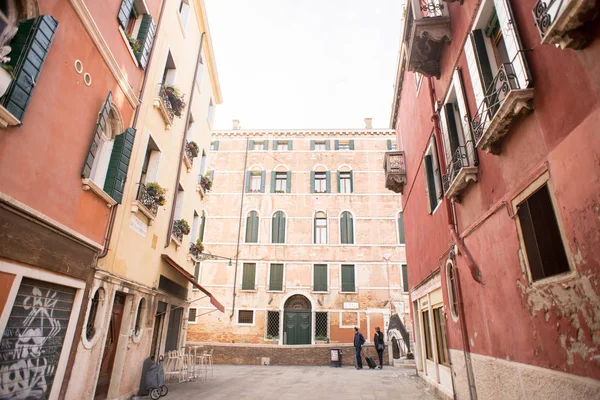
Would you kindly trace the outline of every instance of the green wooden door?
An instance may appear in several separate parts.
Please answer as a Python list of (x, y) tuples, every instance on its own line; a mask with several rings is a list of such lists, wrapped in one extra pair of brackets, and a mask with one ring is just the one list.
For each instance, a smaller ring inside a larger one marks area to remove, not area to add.
[(294, 345), (311, 344), (311, 321), (312, 317), (310, 311), (293, 311), (285, 310), (285, 317), (284, 331), (288, 345)]

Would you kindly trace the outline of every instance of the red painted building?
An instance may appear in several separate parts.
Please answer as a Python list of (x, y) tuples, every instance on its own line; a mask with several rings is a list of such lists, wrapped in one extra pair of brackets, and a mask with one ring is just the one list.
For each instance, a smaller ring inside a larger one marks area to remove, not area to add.
[(397, 132), (399, 151), (386, 153), (386, 186), (403, 194), (404, 214), (417, 369), (423, 378), (449, 398), (599, 398), (600, 394), (600, 138), (598, 127), (600, 116), (599, 23), (593, 19), (599, 6), (595, 0), (495, 0), (461, 1), (409, 0), (406, 8), (391, 123)]
[(135, 137), (134, 118), (162, 0), (107, 0), (103, 1), (73, 0), (8, 0), (0, 3), (0, 323), (2, 354), (0, 358), (0, 398), (63, 398), (77, 346), (88, 302), (87, 291), (94, 275), (95, 260), (104, 251), (105, 234), (112, 210), (120, 202), (129, 160), (127, 149)]

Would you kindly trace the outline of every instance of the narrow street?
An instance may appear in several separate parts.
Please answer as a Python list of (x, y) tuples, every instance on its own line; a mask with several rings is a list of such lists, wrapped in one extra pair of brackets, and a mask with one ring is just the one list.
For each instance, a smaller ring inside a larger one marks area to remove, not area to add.
[(324, 367), (268, 366), (247, 366), (215, 365), (214, 370), (214, 377), (209, 377), (206, 382), (173, 383), (169, 384), (169, 394), (163, 398), (167, 400), (218, 399), (276, 399), (280, 400), (332, 398), (348, 400), (415, 399), (439, 399), (421, 379), (416, 377), (414, 367), (387, 367), (382, 370), (357, 370), (351, 367), (338, 368)]

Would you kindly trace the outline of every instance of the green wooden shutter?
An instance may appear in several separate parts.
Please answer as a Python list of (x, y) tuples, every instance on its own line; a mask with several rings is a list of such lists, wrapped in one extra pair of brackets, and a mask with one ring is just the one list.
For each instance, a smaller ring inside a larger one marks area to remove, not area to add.
[(315, 171), (311, 171), (310, 176), (310, 187), (311, 193), (315, 193)]
[(402, 272), (403, 290), (405, 292), (409, 292), (408, 277), (407, 265), (402, 265)]
[(120, 7), (117, 17), (119, 23), (124, 30), (127, 28), (128, 21), (134, 5), (134, 0), (123, 0)]
[(255, 282), (256, 264), (243, 264), (243, 269), (242, 290), (255, 290)]
[(454, 112), (454, 105), (451, 103), (449, 103), (444, 106), (445, 111), (445, 115), (447, 126), (450, 145), (451, 154), (448, 155), (448, 160), (452, 161), (455, 153), (459, 146), (457, 123)]
[(254, 140), (249, 140), (248, 143), (248, 148), (249, 150), (253, 150), (254, 148)]
[(310, 143), (310, 150), (315, 150), (315, 140), (311, 140)]
[(272, 171), (271, 176), (271, 193), (274, 193), (276, 189), (276, 171)]
[(339, 171), (337, 171), (337, 187), (338, 193), (341, 193), (341, 172)]
[(219, 140), (215, 140), (214, 142), (213, 149), (214, 147), (214, 151), (218, 151), (219, 147)]
[(288, 140), (288, 151), (292, 151), (293, 149), (293, 142), (292, 140)]
[(133, 147), (136, 131), (134, 128), (128, 128), (122, 133), (116, 136), (113, 147), (103, 190), (115, 200), (119, 205), (122, 202), (124, 187), (126, 181), (128, 169)]
[(344, 212), (341, 217), (340, 220), (340, 233), (341, 237), (340, 240), (341, 244), (346, 244), (348, 243), (348, 239), (347, 232), (348, 231), (347, 226), (348, 222), (347, 218), (347, 214), (348, 213)]
[(405, 244), (404, 222), (403, 217), (403, 213), (399, 213), (398, 218), (398, 225), (399, 243), (401, 244)]
[(331, 193), (331, 186), (330, 171), (326, 171), (326, 191), (327, 193)]
[(392, 141), (393, 140), (389, 139), (387, 141), (387, 148), (388, 150), (392, 150)]
[(91, 173), (96, 153), (101, 141), (101, 136), (102, 132), (106, 131), (106, 128), (110, 111), (112, 98), (112, 94), (110, 91), (99, 113), (97, 123), (87, 155), (85, 159), (83, 169), (81, 175), (84, 178), (89, 178)]
[(199, 238), (202, 243), (204, 240), (205, 227), (206, 221), (206, 217), (203, 212), (203, 214), (200, 218), (200, 227)]
[(355, 283), (355, 276), (354, 265), (342, 265), (342, 292), (356, 292)]
[(252, 235), (253, 243), (258, 243), (259, 224), (260, 222), (259, 217), (257, 212), (254, 212), (253, 215), (252, 220), (253, 218), (253, 226)]
[(334, 143), (334, 148), (335, 150), (339, 150), (339, 140), (335, 140)]
[(425, 158), (425, 170), (427, 181), (427, 188), (430, 204), (430, 212), (434, 211), (437, 205), (437, 200), (435, 183), (434, 179), (433, 160), (431, 155), (427, 155)]
[(283, 264), (270, 264), (270, 269), (269, 290), (274, 291), (283, 291)]
[(291, 171), (287, 171), (286, 182), (286, 193), (291, 193)]
[(313, 291), (324, 292), (328, 290), (327, 273), (327, 265), (318, 264), (314, 266), (314, 274)]
[(152, 19), (152, 16), (149, 14), (143, 14), (137, 38), (141, 46), (140, 49), (141, 50), (136, 53), (136, 57), (139, 62), (142, 69), (145, 69), (148, 63), (151, 51), (156, 30), (156, 26)]
[(265, 193), (266, 177), (266, 171), (262, 171), (261, 174), (261, 184), (260, 191), (261, 193)]
[(279, 243), (285, 243), (286, 218), (282, 211), (281, 213), (280, 211), (279, 220), (279, 227), (278, 225), (279, 230), (278, 234), (279, 238)]
[(246, 192), (249, 193), (250, 191), (251, 173), (251, 171), (247, 171), (246, 174)]
[(211, 169), (209, 177), (211, 181), (213, 184), (214, 186), (214, 172), (216, 171), (212, 170)]
[(194, 280), (197, 282), (199, 282), (200, 264), (200, 262), (198, 262), (195, 264), (194, 273)]
[(354, 235), (353, 222), (353, 218), (352, 216), (348, 211), (347, 216), (347, 225), (346, 223), (347, 230), (348, 244), (354, 244)]
[(349, 140), (349, 148), (350, 150), (354, 150), (355, 148), (354, 144), (354, 140)]
[(268, 150), (268, 140), (264, 140), (263, 143), (263, 150)]
[(353, 179), (353, 170), (351, 170), (350, 173), (350, 193), (353, 193), (354, 192)]
[(327, 140), (325, 142), (325, 148), (326, 150), (330, 150), (330, 142), (331, 141)]
[(9, 65), (13, 67), (13, 80), (8, 87), (1, 100), (1, 104), (22, 124), (25, 113), (35, 89), (36, 84), (39, 80), (46, 59), (53, 41), (59, 22), (50, 15), (43, 15), (37, 18), (21, 21), (16, 34), (10, 43), (11, 48)]
[(486, 48), (484, 33), (479, 29), (472, 31), (470, 37), (477, 63), (477, 67), (483, 90), (484, 96), (485, 93), (492, 83), (494, 78)]
[(251, 211), (248, 215), (246, 223), (246, 243), (258, 243), (258, 228), (259, 220), (258, 215), (255, 211)]
[(279, 224), (280, 222), (279, 213), (275, 213), (272, 218), (272, 243), (280, 243), (279, 238)]
[(277, 150), (278, 142), (278, 140), (273, 140), (273, 150)]

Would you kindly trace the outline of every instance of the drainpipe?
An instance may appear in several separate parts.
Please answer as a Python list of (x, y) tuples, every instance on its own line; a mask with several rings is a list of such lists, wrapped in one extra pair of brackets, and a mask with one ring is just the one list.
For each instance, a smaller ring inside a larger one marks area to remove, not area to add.
[[(150, 62), (153, 56), (160, 30), (162, 26), (161, 22), (166, 8), (165, 4), (168, 0), (163, 0), (162, 2), (154, 38), (148, 58), (147, 68), (143, 76), (141, 88), (140, 87), (139, 103), (135, 110), (132, 123), (132, 127), (136, 129), (140, 111), (143, 103), (143, 94), (147, 85), (150, 66)], [(119, 204), (115, 204), (112, 208), (108, 226), (105, 234), (104, 247), (101, 253), (97, 256), (95, 264), (97, 266), (97, 260), (106, 257), (108, 250), (116, 218), (116, 212)]]
[(235, 263), (234, 276), (232, 306), (232, 310), (230, 315), (230, 319), (232, 319), (234, 315), (236, 296), (237, 273), (238, 269), (239, 251), (241, 236), (241, 230), (243, 214), (244, 197), (245, 193), (245, 188), (247, 169), (249, 138), (247, 138), (246, 147), (244, 166), (244, 172), (242, 184), (241, 202), (240, 209), (239, 218), (238, 235), (236, 249)]
[[(456, 220), (454, 204), (451, 204), (448, 198), (444, 196), (442, 200), (445, 206), (448, 226), (453, 240), (461, 252), (466, 257), (468, 267), (474, 280), (481, 283), (481, 273), (467, 249), (457, 233), (458, 229)], [(457, 283), (457, 292), (459, 307), (460, 328), (465, 360), (465, 367), (467, 371), (467, 376), (469, 384), (470, 396), (471, 400), (477, 400), (477, 395), (470, 355), (471, 351), (467, 331), (464, 310), (462, 300), (462, 292), (460, 288), (460, 284)], [(434, 123), (434, 131), (437, 145), (438, 159), (443, 160), (443, 156), (441, 152), (443, 145), (441, 131), (439, 125), (439, 114), (436, 109), (436, 98), (433, 77), (429, 77), (430, 99), (432, 110), (432, 120)], [(444, 164), (440, 162), (440, 169), (442, 174), (446, 173)]]
[(200, 64), (205, 32), (202, 32), (198, 53), (190, 94), (186, 115), (184, 133), (182, 139), (179, 162), (177, 173), (176, 185), (173, 194), (172, 206), (166, 239), (164, 248), (166, 248), (170, 245), (172, 228), (174, 220), (175, 209), (176, 209), (177, 190), (181, 176), (182, 166), (184, 158), (185, 144), (190, 121), (191, 107), (193, 103), (196, 81), (198, 70)]

